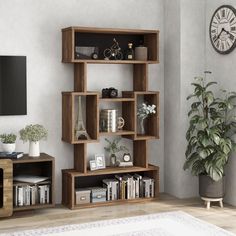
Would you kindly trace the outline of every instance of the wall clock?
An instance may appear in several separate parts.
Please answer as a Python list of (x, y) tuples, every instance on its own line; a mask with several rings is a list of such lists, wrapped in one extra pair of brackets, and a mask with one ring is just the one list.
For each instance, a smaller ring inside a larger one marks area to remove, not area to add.
[(214, 49), (219, 53), (222, 54), (227, 54), (229, 53), (235, 48), (236, 44), (236, 10), (234, 7), (227, 5), (223, 5), (218, 8), (217, 8), (212, 17), (209, 28), (210, 39)]

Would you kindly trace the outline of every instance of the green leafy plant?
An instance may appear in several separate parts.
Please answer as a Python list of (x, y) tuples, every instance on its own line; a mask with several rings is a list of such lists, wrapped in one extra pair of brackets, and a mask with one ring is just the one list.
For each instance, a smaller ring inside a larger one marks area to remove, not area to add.
[(47, 138), (47, 134), (48, 134), (47, 130), (41, 125), (37, 124), (34, 125), (30, 124), (32, 125), (28, 125), (23, 129), (22, 129), (19, 131), (20, 135), (20, 139), (24, 141), (23, 142), (31, 141), (36, 142)]
[(11, 133), (9, 134), (1, 134), (0, 137), (1, 142), (5, 144), (12, 144), (16, 142), (16, 140), (17, 136), (15, 134)]
[(129, 151), (128, 148), (127, 148), (123, 145), (119, 145), (119, 143), (121, 140), (121, 138), (117, 138), (112, 141), (108, 140), (110, 139), (105, 138), (105, 140), (108, 144), (108, 146), (103, 148), (105, 149), (105, 150), (111, 154), (113, 154), (117, 153), (121, 151)]
[(193, 175), (200, 175), (202, 174), (210, 176), (215, 181), (220, 180), (224, 174), (224, 168), (228, 161), (230, 154), (235, 148), (236, 145), (232, 137), (235, 133), (236, 121), (234, 113), (236, 108), (235, 104), (236, 92), (228, 92), (224, 90), (221, 90), (222, 96), (219, 98), (215, 98), (214, 93), (209, 88), (217, 83), (212, 81), (207, 83), (206, 78), (206, 74), (211, 72), (205, 72), (205, 77), (195, 77), (196, 83), (192, 83), (194, 90), (193, 94), (187, 97), (187, 100), (194, 99), (193, 103), (191, 105), (191, 109), (188, 114), (190, 118), (190, 124), (186, 134), (186, 138), (188, 142), (186, 153), (186, 159), (183, 170), (190, 169)]

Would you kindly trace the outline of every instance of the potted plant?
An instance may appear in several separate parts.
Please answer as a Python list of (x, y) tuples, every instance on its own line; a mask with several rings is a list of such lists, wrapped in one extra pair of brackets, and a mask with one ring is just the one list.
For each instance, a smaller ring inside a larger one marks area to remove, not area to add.
[(3, 151), (9, 153), (9, 154), (15, 151), (16, 144), (15, 144), (17, 136), (15, 134), (11, 133), (9, 134), (2, 134), (0, 135), (0, 139), (2, 143), (2, 147)]
[(30, 124), (32, 125), (27, 125), (25, 128), (20, 130), (20, 139), (24, 141), (22, 142), (26, 142), (29, 141), (29, 156), (36, 157), (40, 156), (39, 143), (39, 141), (47, 138), (47, 131), (42, 125), (36, 124), (34, 125)]
[(156, 112), (156, 105), (152, 104), (153, 105), (150, 105), (144, 102), (144, 103), (141, 104), (138, 108), (137, 113), (139, 124), (139, 132), (138, 130), (139, 134), (140, 134), (144, 135), (145, 133), (144, 122), (148, 116), (149, 117), (151, 114), (155, 114)]
[(103, 148), (109, 153), (110, 157), (110, 166), (116, 166), (117, 162), (116, 152), (117, 153), (121, 151), (130, 151), (125, 146), (121, 145), (119, 145), (119, 143), (121, 140), (121, 138), (117, 138), (112, 141), (111, 141), (106, 138), (105, 139), (105, 140), (108, 144), (108, 146)]
[(235, 150), (235, 143), (232, 137), (235, 133), (236, 123), (234, 114), (236, 93), (223, 90), (221, 98), (216, 98), (213, 92), (209, 88), (217, 82), (206, 82), (206, 74), (211, 72), (205, 72), (205, 78), (199, 77), (195, 78), (196, 83), (192, 83), (194, 90), (193, 94), (187, 97), (187, 100), (194, 99), (193, 103), (191, 105), (191, 109), (188, 114), (190, 121), (189, 127), (186, 134), (186, 138), (188, 142), (186, 153), (186, 159), (183, 170), (190, 169), (193, 175), (199, 176), (199, 193), (201, 197), (220, 198), (224, 196), (224, 170), (232, 151)]

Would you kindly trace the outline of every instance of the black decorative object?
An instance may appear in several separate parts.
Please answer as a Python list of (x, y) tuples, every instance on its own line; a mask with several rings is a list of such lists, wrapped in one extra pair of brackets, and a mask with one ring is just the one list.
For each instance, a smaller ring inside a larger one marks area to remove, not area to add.
[(102, 98), (116, 98), (118, 95), (118, 90), (112, 87), (108, 88), (106, 88), (102, 89)]
[(105, 49), (103, 53), (105, 60), (121, 60), (123, 59), (123, 55), (121, 51), (121, 49), (118, 42), (117, 42), (115, 38), (113, 40), (114, 44), (109, 48)]

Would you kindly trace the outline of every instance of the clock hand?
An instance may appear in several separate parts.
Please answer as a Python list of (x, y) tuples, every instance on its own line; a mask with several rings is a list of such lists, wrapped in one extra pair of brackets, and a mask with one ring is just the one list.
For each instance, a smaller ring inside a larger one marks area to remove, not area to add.
[(215, 40), (214, 41), (214, 42), (217, 41), (224, 30), (224, 29), (223, 27), (221, 31)]

